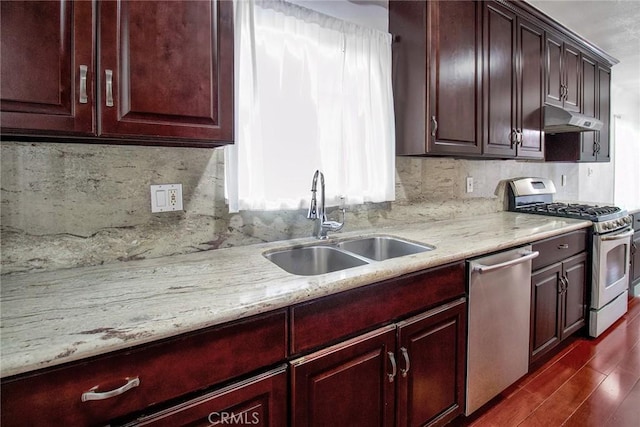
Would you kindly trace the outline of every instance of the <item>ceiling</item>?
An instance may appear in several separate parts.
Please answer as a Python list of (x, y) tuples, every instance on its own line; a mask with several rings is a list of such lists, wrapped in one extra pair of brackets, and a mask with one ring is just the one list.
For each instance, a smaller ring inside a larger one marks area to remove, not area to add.
[(614, 66), (612, 72), (613, 84), (625, 93), (633, 93), (640, 104), (640, 1), (634, 0), (592, 0), (588, 1), (580, 0), (526, 0), (531, 4), (619, 60), (621, 62)]

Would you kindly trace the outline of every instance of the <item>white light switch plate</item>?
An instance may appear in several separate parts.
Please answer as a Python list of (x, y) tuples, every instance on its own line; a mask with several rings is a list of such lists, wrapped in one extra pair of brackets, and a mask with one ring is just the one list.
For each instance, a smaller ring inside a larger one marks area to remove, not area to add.
[(160, 212), (181, 211), (183, 210), (182, 188), (182, 184), (163, 184), (159, 185), (150, 185), (151, 203), (151, 212), (154, 213)]

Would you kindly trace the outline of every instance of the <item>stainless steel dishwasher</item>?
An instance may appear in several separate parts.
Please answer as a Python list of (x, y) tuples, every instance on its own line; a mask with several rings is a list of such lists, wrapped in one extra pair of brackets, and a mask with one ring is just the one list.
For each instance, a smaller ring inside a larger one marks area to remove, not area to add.
[(468, 261), (469, 282), (468, 315), (468, 330), (466, 408), (465, 413), (468, 416), (528, 372), (529, 355), (531, 281), (531, 260), (538, 256), (539, 252), (531, 252), (531, 245)]

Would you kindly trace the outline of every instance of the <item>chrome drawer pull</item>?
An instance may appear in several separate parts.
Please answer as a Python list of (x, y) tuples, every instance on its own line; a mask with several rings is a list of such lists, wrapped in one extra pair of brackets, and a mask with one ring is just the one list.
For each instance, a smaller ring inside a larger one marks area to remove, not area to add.
[(133, 388), (139, 386), (140, 382), (139, 377), (133, 378), (127, 378), (127, 383), (121, 387), (116, 389), (104, 392), (96, 392), (97, 386), (91, 389), (90, 391), (82, 393), (81, 399), (84, 403), (85, 401), (98, 400), (102, 400), (111, 398), (122, 394)]
[(566, 244), (562, 244), (558, 245), (558, 249), (568, 249), (569, 247), (569, 245), (565, 243)]
[(435, 116), (432, 116), (431, 120), (432, 124), (432, 128), (431, 135), (432, 137), (436, 137), (436, 135), (438, 127), (438, 123)]
[(82, 104), (88, 103), (87, 88), (87, 81), (88, 65), (79, 65), (80, 75), (79, 100), (78, 102)]
[(392, 352), (388, 352), (388, 356), (390, 360), (392, 367), (392, 373), (388, 374), (388, 379), (390, 383), (393, 382), (397, 372), (397, 368), (394, 353)]
[(402, 377), (407, 377), (407, 375), (410, 369), (410, 362), (408, 352), (406, 348), (402, 347), (400, 350), (405, 360), (405, 368), (401, 369), (401, 373)]
[(106, 93), (106, 98), (105, 103), (107, 107), (113, 107), (114, 103), (113, 102), (113, 71), (108, 69), (105, 72), (106, 85), (105, 89)]

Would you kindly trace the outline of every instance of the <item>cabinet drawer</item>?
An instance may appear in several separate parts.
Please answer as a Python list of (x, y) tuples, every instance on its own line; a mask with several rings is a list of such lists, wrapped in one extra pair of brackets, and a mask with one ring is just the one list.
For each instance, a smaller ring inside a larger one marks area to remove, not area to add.
[(328, 344), (361, 331), (396, 320), (403, 316), (426, 309), (465, 294), (465, 263), (456, 263), (408, 275), (360, 288), (344, 292), (292, 307), (291, 316), (291, 353), (298, 354)]
[[(103, 425), (111, 419), (144, 409), (149, 406), (192, 392), (286, 359), (287, 335), (287, 318), (286, 309), (272, 313), (262, 315), (126, 350), (84, 361), (20, 376), (3, 381), (1, 394), (2, 412), (2, 426), (27, 425)], [(82, 401), (80, 396), (89, 391), (104, 392), (119, 388), (129, 380), (139, 378), (139, 385), (119, 395), (103, 400)]]
[(219, 424), (269, 426), (277, 427), (286, 425), (287, 415), (287, 372), (286, 365), (221, 389), (152, 415), (141, 417), (130, 423), (125, 427), (142, 426), (178, 426), (215, 425)]
[(540, 255), (532, 260), (532, 270), (536, 270), (560, 261), (581, 252), (585, 250), (587, 245), (587, 233), (588, 229), (584, 229), (536, 242), (532, 246), (534, 251), (539, 251)]

